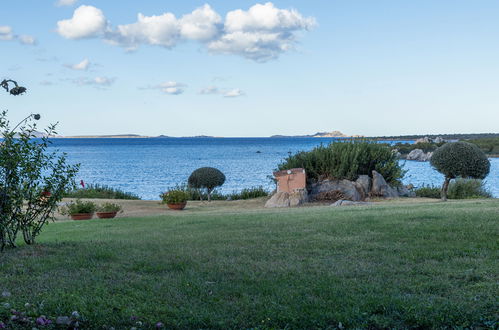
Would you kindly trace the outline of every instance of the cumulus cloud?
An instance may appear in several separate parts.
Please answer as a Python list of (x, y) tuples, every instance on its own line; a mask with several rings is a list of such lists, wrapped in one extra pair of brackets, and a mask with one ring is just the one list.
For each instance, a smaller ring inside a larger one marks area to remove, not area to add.
[(237, 9), (227, 13), (225, 20), (207, 4), (179, 18), (169, 12), (158, 15), (147, 16), (139, 12), (136, 23), (118, 25), (115, 29), (111, 29), (101, 9), (90, 6), (81, 6), (76, 9), (71, 19), (59, 21), (57, 30), (59, 34), (68, 39), (75, 39), (95, 37), (101, 37), (111, 44), (124, 47), (128, 50), (135, 50), (142, 45), (151, 45), (172, 48), (182, 41), (199, 41), (212, 53), (238, 55), (259, 62), (263, 62), (277, 58), (282, 54), (294, 48), (297, 40), (297, 34), (301, 31), (307, 31), (315, 25), (315, 18), (305, 17), (294, 9), (279, 9), (270, 2), (264, 4), (256, 4), (247, 10)]
[(153, 89), (157, 89), (161, 90), (164, 94), (173, 95), (179, 95), (185, 92), (185, 88), (186, 86), (185, 84), (173, 81), (169, 81), (153, 86), (139, 87), (139, 89), (146, 90)]
[(85, 59), (78, 63), (74, 64), (66, 64), (65, 66), (68, 68), (75, 70), (85, 71), (89, 68), (90, 64), (90, 62), (86, 57)]
[(13, 29), (9, 26), (0, 26), (0, 40), (4, 40), (8, 41), (12, 40), (16, 40), (20, 43), (26, 45), (36, 45), (37, 42), (35, 37), (28, 35), (18, 35), (14, 34)]
[(223, 97), (232, 98), (242, 96), (245, 94), (242, 90), (235, 88), (237, 89), (221, 89), (215, 86), (208, 86), (210, 87), (203, 88), (199, 93), (203, 95), (222, 95)]
[(208, 44), (208, 49), (215, 53), (233, 54), (242, 56), (255, 61), (262, 62), (277, 58), (281, 54), (294, 48), (297, 32), (311, 29), (315, 24), (315, 19), (303, 17), (298, 11), (293, 9), (289, 10), (276, 8), (271, 2), (264, 4), (257, 4), (251, 7), (248, 11), (236, 10), (227, 13), (224, 26), (224, 34), (218, 39), (213, 41)]
[(75, 39), (90, 38), (100, 36), (106, 31), (108, 24), (103, 12), (98, 8), (91, 6), (82, 5), (75, 10), (71, 19), (63, 20), (57, 22), (57, 32), (66, 39)]
[(55, 5), (59, 7), (64, 6), (71, 6), (77, 3), (78, 0), (60, 0), (56, 1)]

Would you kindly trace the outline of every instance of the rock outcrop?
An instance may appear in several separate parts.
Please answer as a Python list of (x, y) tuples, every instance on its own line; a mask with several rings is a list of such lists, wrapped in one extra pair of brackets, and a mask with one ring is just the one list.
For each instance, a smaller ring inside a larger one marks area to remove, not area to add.
[(422, 149), (414, 149), (408, 154), (406, 158), (407, 160), (424, 161), (429, 161), (431, 158), (433, 154), (433, 152), (429, 152), (425, 153)]
[(389, 185), (381, 174), (374, 170), (372, 172), (373, 181), (370, 193), (370, 195), (375, 197), (394, 198), (399, 197), (397, 190)]
[(313, 201), (333, 201), (343, 199), (354, 201), (362, 201), (365, 197), (361, 190), (360, 186), (355, 182), (347, 180), (326, 180), (321, 182), (311, 185), (310, 190), (310, 199)]
[(276, 208), (291, 207), (295, 207), (303, 204), (309, 201), (308, 194), (306, 189), (300, 189), (290, 193), (286, 192), (277, 192), (266, 202), (265, 207), (268, 208)]

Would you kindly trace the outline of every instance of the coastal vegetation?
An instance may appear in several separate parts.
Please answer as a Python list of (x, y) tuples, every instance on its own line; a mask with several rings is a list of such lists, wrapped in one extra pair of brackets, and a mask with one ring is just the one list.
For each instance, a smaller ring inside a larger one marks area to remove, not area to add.
[(490, 170), (490, 163), (483, 151), (475, 145), (467, 142), (455, 142), (451, 143), (447, 143), (436, 149), (430, 161), (434, 168), (445, 176), (444, 182), (442, 186), (441, 195), (442, 200), (446, 201), (449, 184), (451, 180), (460, 177), (465, 178), (482, 179), (486, 177)]
[[(269, 195), (269, 192), (265, 188), (261, 186), (246, 188), (239, 191), (235, 191), (231, 193), (222, 193), (215, 189), (211, 193), (211, 200), (245, 200), (255, 198), (265, 197)], [(187, 184), (177, 184), (177, 185), (167, 190), (169, 191), (176, 190), (184, 191), (187, 195), (187, 200), (195, 201), (196, 200), (207, 200), (208, 197), (206, 191), (205, 191), (191, 187)]]
[(202, 189), (206, 191), (208, 201), (211, 201), (211, 194), (213, 190), (217, 187), (222, 186), (225, 182), (226, 178), (224, 174), (219, 170), (215, 168), (209, 167), (203, 167), (199, 168), (192, 172), (188, 179), (188, 183), (189, 187), (200, 190)]
[(80, 328), (194, 328), (471, 328), (493, 329), (497, 324), (498, 290), (496, 281), (497, 251), (496, 241), (498, 200), (475, 200), (444, 203), (412, 202), (388, 202), (372, 206), (350, 208), (310, 207), (282, 210), (242, 209), (223, 212), (212, 206), (227, 202), (210, 203), (208, 212), (201, 209), (152, 217), (122, 218), (118, 221), (59, 222), (49, 225), (39, 238), (39, 244), (6, 251), (2, 256), (2, 270), (0, 276), (0, 320), (9, 328), (36, 327), (36, 319), (53, 321), (47, 328), (53, 327), (58, 317), (68, 322), (79, 322)]
[(303, 151), (287, 157), (284, 162), (278, 165), (278, 170), (286, 170), (294, 168), (304, 168), (307, 174), (307, 179), (308, 183), (312, 183), (330, 179), (340, 179), (355, 180), (361, 175), (372, 175), (372, 171), (374, 170), (381, 174), (388, 183), (398, 186), (405, 172), (399, 163), (396, 155), (389, 146), (366, 140), (347, 140), (349, 141), (333, 142), (328, 145), (321, 145), (307, 152)]
[(139, 196), (133, 193), (124, 191), (118, 188), (108, 186), (104, 185), (94, 184), (89, 184), (84, 188), (75, 188), (64, 192), (64, 198), (83, 198), (106, 199), (113, 199), (136, 200), (140, 200)]
[[(478, 179), (470, 179), (458, 178), (450, 182), (447, 197), (449, 199), (475, 199), (492, 198), (492, 195), (490, 191), (486, 189), (485, 185), (485, 181)], [(414, 190), (417, 197), (432, 198), (438, 199), (441, 198), (441, 187), (426, 185)]]
[(495, 137), (474, 139), (467, 140), (467, 142), (472, 143), (476, 145), (485, 153), (490, 156), (494, 156), (499, 157), (499, 136)]

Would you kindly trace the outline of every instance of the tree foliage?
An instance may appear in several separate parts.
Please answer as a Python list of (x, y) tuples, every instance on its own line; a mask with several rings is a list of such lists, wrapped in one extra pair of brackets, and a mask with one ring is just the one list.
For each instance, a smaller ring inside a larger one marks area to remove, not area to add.
[(204, 168), (199, 168), (192, 172), (192, 173), (188, 179), (188, 185), (193, 188), (200, 189), (206, 188), (209, 202), (211, 199), (211, 193), (213, 189), (220, 186), (224, 184), (226, 179), (225, 175), (219, 170), (215, 168), (209, 167), (202, 167)]
[(372, 175), (372, 171), (375, 170), (381, 174), (388, 183), (397, 185), (405, 173), (398, 161), (397, 156), (394, 154), (389, 146), (370, 141), (348, 140), (350, 141), (340, 141), (334, 142), (326, 146), (322, 145), (306, 152), (299, 152), (286, 158), (283, 163), (278, 165), (278, 170), (285, 170), (293, 168), (304, 168), (307, 174), (307, 182), (312, 183), (328, 179), (342, 179), (355, 180), (361, 175)]
[(455, 178), (460, 177), (464, 178), (483, 179), (487, 176), (490, 170), (490, 162), (484, 152), (476, 145), (466, 142), (455, 142), (451, 143), (447, 143), (440, 147), (434, 152), (430, 162), (434, 168), (445, 176), (441, 196), (443, 200), (447, 200), (447, 192), (450, 181)]

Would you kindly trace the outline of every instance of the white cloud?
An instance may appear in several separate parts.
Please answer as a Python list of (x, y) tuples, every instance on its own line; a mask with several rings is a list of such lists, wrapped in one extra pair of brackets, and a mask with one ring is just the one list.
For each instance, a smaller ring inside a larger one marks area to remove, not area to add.
[(36, 43), (36, 38), (32, 37), (34, 36), (26, 35), (21, 35), (17, 37), (19, 38), (18, 39), (21, 44), (30, 45), (35, 45)]
[(107, 21), (102, 11), (96, 7), (83, 5), (75, 10), (71, 19), (63, 20), (57, 22), (57, 32), (62, 36), (68, 39), (78, 39), (96, 37), (103, 34), (107, 28)]
[(177, 20), (173, 14), (168, 13), (158, 16), (146, 16), (139, 13), (138, 18), (136, 23), (125, 25), (119, 25), (116, 31), (107, 36), (108, 40), (119, 45), (129, 48), (136, 48), (141, 44), (157, 45), (169, 48), (174, 46), (178, 39), (179, 33)]
[(258, 4), (251, 7), (248, 11), (236, 10), (227, 13), (224, 26), (224, 34), (218, 39), (213, 41), (208, 44), (208, 49), (215, 53), (232, 54), (239, 55), (258, 62), (264, 62), (279, 57), (281, 54), (294, 48), (296, 41), (296, 32), (311, 29), (315, 24), (314, 18), (305, 18), (297, 11), (293, 9), (289, 10), (276, 8), (271, 2), (264, 4)]
[(108, 87), (112, 85), (115, 81), (117, 79), (108, 77), (98, 76), (99, 77), (91, 78), (81, 77), (71, 81), (74, 83), (78, 85), (92, 85), (96, 87)]
[(36, 38), (32, 36), (28, 35), (18, 35), (14, 34), (13, 29), (9, 26), (0, 26), (0, 40), (4, 40), (8, 41), (12, 40), (16, 40), (20, 43), (26, 45), (36, 45)]
[(224, 97), (232, 98), (237, 97), (244, 95), (244, 92), (242, 90), (238, 89), (230, 89), (232, 90), (225, 91), (223, 94)]
[(12, 29), (10, 26), (0, 26), (0, 40), (12, 40), (14, 37)]
[(183, 16), (179, 21), (180, 29), (180, 33), (183, 38), (190, 40), (195, 40), (204, 41), (213, 39), (218, 34), (222, 20), (221, 16), (217, 13), (207, 4), (195, 10), (191, 13)]
[(136, 23), (118, 25), (115, 29), (111, 29), (101, 10), (91, 6), (81, 6), (76, 9), (71, 19), (59, 21), (57, 31), (64, 37), (70, 39), (97, 37), (102, 37), (111, 44), (124, 47), (128, 50), (135, 50), (142, 45), (153, 45), (168, 48), (172, 48), (182, 41), (198, 41), (205, 45), (211, 53), (238, 55), (259, 62), (264, 62), (278, 57), (282, 54), (294, 48), (298, 32), (308, 30), (315, 25), (315, 18), (305, 17), (294, 9), (279, 9), (270, 2), (265, 4), (257, 4), (246, 10), (238, 9), (227, 13), (225, 20), (207, 4), (177, 19), (174, 14), (169, 12), (158, 15), (147, 16), (139, 12)]
[(71, 6), (77, 3), (78, 0), (60, 0), (56, 1), (55, 5), (59, 7), (64, 6)]
[(169, 81), (156, 85), (152, 86), (140, 87), (138, 88), (144, 90), (157, 89), (161, 90), (164, 93), (170, 95), (179, 95), (185, 92), (185, 88), (186, 86), (185, 84), (173, 81)]
[(77, 70), (86, 71), (90, 65), (90, 61), (86, 58), (85, 59), (78, 63), (72, 65), (70, 64), (66, 64), (65, 66), (74, 70)]
[(199, 93), (203, 95), (222, 95), (222, 96), (230, 98), (242, 96), (245, 95), (243, 91), (239, 89), (221, 89), (215, 86), (208, 86), (210, 87), (203, 88)]

